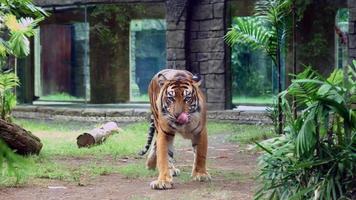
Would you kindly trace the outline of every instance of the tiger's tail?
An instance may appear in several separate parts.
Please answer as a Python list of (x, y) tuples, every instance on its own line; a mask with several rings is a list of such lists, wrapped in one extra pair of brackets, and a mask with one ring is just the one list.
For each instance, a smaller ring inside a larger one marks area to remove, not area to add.
[(139, 152), (138, 155), (142, 156), (146, 154), (150, 148), (151, 145), (153, 140), (154, 134), (156, 130), (156, 128), (154, 122), (153, 115), (151, 115), (150, 124), (150, 125), (147, 136), (147, 142), (145, 146), (144, 145), (144, 149)]

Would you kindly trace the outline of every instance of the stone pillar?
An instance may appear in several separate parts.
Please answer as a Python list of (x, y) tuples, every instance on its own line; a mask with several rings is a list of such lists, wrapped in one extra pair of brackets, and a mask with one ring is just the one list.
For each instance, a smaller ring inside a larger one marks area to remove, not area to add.
[(356, 0), (348, 0), (348, 5), (350, 14), (349, 19), (349, 31), (348, 40), (349, 56), (349, 60), (350, 64), (354, 58), (356, 61)]
[(187, 24), (187, 4), (190, 2), (187, 0), (166, 0), (166, 17), (167, 27), (166, 36), (167, 64), (166, 62), (167, 68), (176, 69), (187, 69), (186, 54), (186, 46)]
[(226, 88), (226, 78), (231, 75), (226, 73), (226, 61), (227, 49), (223, 38), (226, 30), (225, 15), (225, 10), (226, 2), (223, 0), (196, 0), (191, 6), (191, 18), (189, 21), (189, 45), (188, 54), (189, 58), (188, 62), (192, 72), (196, 72), (200, 73), (203, 79), (202, 88), (206, 95), (209, 110), (222, 110), (228, 108), (228, 103), (230, 102), (227, 97), (228, 92)]

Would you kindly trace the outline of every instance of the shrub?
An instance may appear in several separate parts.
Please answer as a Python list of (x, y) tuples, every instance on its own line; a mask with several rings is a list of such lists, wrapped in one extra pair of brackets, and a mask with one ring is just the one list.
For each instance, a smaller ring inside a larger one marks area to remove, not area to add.
[[(7, 63), (9, 56), (16, 57), (20, 57), (27, 56), (30, 52), (30, 43), (28, 38), (34, 34), (34, 27), (42, 20), (45, 13), (42, 9), (33, 5), (31, 0), (1, 0), (0, 5), (0, 66), (1, 71)], [(18, 85), (18, 79), (15, 74), (0, 72), (0, 103), (1, 119), (10, 119), (9, 115), (16, 103), (16, 99), (12, 89)], [(23, 159), (12, 152), (1, 139), (0, 141), (0, 172), (6, 171), (11, 172), (16, 175), (17, 179), (20, 177), (18, 172), (24, 167), (18, 167), (23, 165)]]
[[(284, 128), (284, 135), (257, 144), (266, 152), (260, 157), (259, 164), (261, 170), (259, 177), (262, 183), (254, 198), (257, 199), (323, 199), (327, 200), (334, 199), (355, 199), (356, 193), (356, 112), (350, 108), (350, 103), (355, 103), (356, 75), (356, 60), (353, 65), (347, 68), (345, 77), (342, 70), (336, 70), (326, 79), (309, 68), (299, 74), (286, 91), (280, 94), (283, 100), (283, 111), (285, 115), (286, 126)], [(293, 96), (297, 98), (298, 107), (302, 109), (300, 114), (294, 119), (287, 96)]]

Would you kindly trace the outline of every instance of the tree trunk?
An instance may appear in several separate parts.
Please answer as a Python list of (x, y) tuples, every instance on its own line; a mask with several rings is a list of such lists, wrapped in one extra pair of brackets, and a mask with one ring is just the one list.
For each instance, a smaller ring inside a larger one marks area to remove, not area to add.
[(111, 135), (116, 131), (119, 131), (120, 129), (115, 122), (108, 122), (100, 127), (84, 133), (78, 136), (77, 139), (77, 144), (79, 148), (84, 147), (90, 147), (97, 144), (101, 144), (105, 139)]
[(15, 124), (7, 122), (4, 120), (0, 119), (0, 139), (1, 139), (12, 149), (17, 153), (21, 155), (38, 154), (42, 148), (42, 144), (39, 138), (35, 136), (30, 132)]

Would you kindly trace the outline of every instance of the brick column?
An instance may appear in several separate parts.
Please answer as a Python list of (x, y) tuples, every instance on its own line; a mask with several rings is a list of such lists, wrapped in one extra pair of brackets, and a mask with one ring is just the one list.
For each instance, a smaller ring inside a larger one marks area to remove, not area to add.
[(350, 14), (349, 19), (349, 34), (348, 38), (349, 58), (349, 62), (351, 62), (354, 58), (356, 61), (356, 0), (348, 0), (348, 5)]
[(189, 65), (192, 71), (200, 73), (203, 79), (202, 87), (207, 97), (208, 107), (209, 110), (222, 110), (227, 107), (226, 74), (225, 66), (226, 48), (223, 37), (225, 33), (225, 7), (226, 5), (224, 0), (196, 0), (191, 7), (191, 18), (189, 21), (189, 54), (188, 52), (189, 60)]
[(189, 0), (166, 0), (166, 17), (167, 27), (166, 36), (167, 64), (167, 68), (176, 69), (186, 69), (187, 64), (186, 59), (186, 51), (187, 17), (187, 9), (185, 7)]

